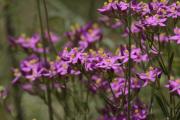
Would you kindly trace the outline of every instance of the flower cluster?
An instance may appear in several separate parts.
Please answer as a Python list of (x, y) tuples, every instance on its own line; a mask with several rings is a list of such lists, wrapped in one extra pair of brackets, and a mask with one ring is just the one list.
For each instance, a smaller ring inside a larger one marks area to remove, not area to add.
[[(102, 71), (107, 70), (112, 70), (118, 73), (122, 71), (120, 68), (128, 61), (128, 53), (129, 53), (126, 47), (121, 47), (116, 54), (109, 52), (104, 51), (106, 50), (100, 49), (96, 51), (95, 51), (91, 49), (87, 52), (78, 48), (74, 48), (69, 51), (66, 47), (60, 52), (59, 53), (56, 60), (54, 61), (48, 61), (48, 63), (45, 63), (42, 59), (35, 55), (32, 55), (27, 58), (20, 63), (20, 70), (15, 69), (14, 72), (16, 77), (24, 76), (27, 80), (33, 81), (42, 77), (53, 77), (57, 75), (78, 74), (76, 75), (80, 74), (81, 69), (77, 66), (82, 66), (85, 71), (90, 72), (101, 70)], [(142, 53), (140, 49), (135, 47), (136, 46), (132, 46), (132, 52), (131, 59), (136, 63), (148, 61), (148, 59), (147, 55)]]
[[(116, 29), (118, 27), (125, 28), (121, 26), (126, 25), (127, 19), (126, 19), (129, 15), (130, 13), (133, 18), (132, 24), (131, 27), (131, 33), (140, 35), (139, 34), (141, 31), (142, 38), (146, 40), (148, 39), (164, 42), (171, 41), (169, 40), (175, 41), (178, 45), (179, 43), (179, 28), (174, 28), (174, 31), (175, 35), (166, 35), (163, 33), (154, 33), (154, 38), (148, 38), (147, 33), (147, 32), (156, 31), (161, 28), (169, 29), (167, 28), (170, 24), (168, 23), (172, 21), (171, 20), (177, 21), (179, 19), (180, 15), (180, 4), (178, 1), (174, 3), (171, 3), (167, 0), (159, 2), (160, 1), (155, 1), (147, 3), (141, 1), (141, 2), (134, 1), (134, 2), (119, 1), (113, 0), (108, 1), (110, 2), (105, 2), (104, 6), (97, 10), (103, 15), (104, 15), (112, 20), (113, 17), (116, 20), (121, 21), (121, 25), (119, 25), (114, 24)], [(129, 32), (128, 28), (126, 28), (125, 33), (126, 34), (130, 33)]]
[[(133, 120), (146, 120), (148, 115), (147, 105), (146, 105), (139, 100), (140, 99), (134, 99), (136, 100), (132, 101), (132, 106), (131, 115), (130, 119)], [(110, 115), (114, 113), (111, 113), (110, 108), (107, 109), (103, 110), (103, 112), (104, 116), (102, 116), (97, 120), (127, 120), (127, 114), (126, 112), (122, 112), (116, 116), (114, 116)], [(127, 110), (126, 104), (124, 110)]]
[[(42, 43), (41, 39), (42, 41), (42, 39), (40, 34), (36, 33), (37, 34), (32, 35), (34, 36), (28, 37), (24, 34), (23, 34), (19, 37), (17, 39), (13, 38), (11, 41), (12, 43), (28, 52), (43, 53), (43, 48), (44, 50)], [(45, 37), (46, 40), (50, 39), (51, 41), (53, 43), (57, 43), (60, 39), (60, 37), (54, 33), (51, 32), (50, 34), (50, 38), (49, 37), (48, 32), (46, 32)], [(45, 49), (47, 53), (48, 49), (48, 48), (46, 47)]]
[[(128, 93), (128, 84), (125, 78), (126, 70), (126, 65), (129, 58), (128, 55), (129, 52), (126, 46), (121, 46), (117, 51), (115, 55), (109, 51), (105, 51), (104, 49), (97, 49), (96, 51), (91, 49), (88, 51), (83, 50), (79, 48), (73, 48), (69, 50), (65, 48), (60, 52), (57, 57), (54, 61), (50, 60), (46, 62), (42, 59), (35, 55), (33, 55), (21, 61), (19, 69), (14, 69), (15, 80), (13, 80), (13, 84), (20, 84), (23, 90), (27, 91), (31, 94), (35, 94), (35, 91), (41, 91), (46, 90), (45, 82), (44, 84), (43, 81), (45, 79), (49, 79), (53, 80), (59, 77), (63, 79), (66, 78), (80, 76), (84, 75), (88, 77), (88, 81), (89, 79), (88, 85), (91, 90), (95, 92), (105, 91), (111, 100), (120, 98), (125, 95), (126, 97)], [(149, 83), (155, 81), (155, 79), (159, 77), (161, 73), (159, 69), (155, 68), (151, 68), (147, 74), (138, 74), (135, 65), (132, 70), (134, 72), (131, 78), (131, 92), (138, 92), (141, 88), (145, 87)], [(147, 55), (145, 54), (138, 48), (133, 45), (132, 48), (131, 58), (133, 63), (138, 65), (141, 62), (147, 62), (149, 59)], [(142, 110), (138, 105), (134, 105), (133, 110), (132, 108), (133, 119), (138, 117), (146, 118), (146, 114), (147, 114), (146, 110)], [(65, 87), (64, 86), (62, 81), (55, 81), (54, 85), (57, 89)], [(120, 115), (119, 117), (126, 116), (124, 115)], [(116, 96), (113, 99), (113, 94)], [(85, 81), (82, 83), (86, 83)], [(98, 73), (99, 74), (93, 74)]]
[(71, 27), (71, 31), (65, 33), (66, 36), (68, 37), (69, 41), (66, 46), (69, 47), (78, 47), (82, 49), (85, 49), (95, 45), (94, 43), (95, 43), (101, 40), (102, 38), (102, 32), (100, 28), (99, 29), (98, 24), (94, 23), (89, 23), (83, 26), (82, 27), (77, 24)]

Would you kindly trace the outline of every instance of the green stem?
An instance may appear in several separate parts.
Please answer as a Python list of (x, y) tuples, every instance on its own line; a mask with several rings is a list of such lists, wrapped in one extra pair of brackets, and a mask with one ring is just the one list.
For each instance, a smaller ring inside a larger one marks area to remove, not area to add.
[(52, 103), (51, 90), (51, 84), (49, 83), (47, 83), (47, 98), (48, 106), (49, 116), (49, 120), (53, 120), (53, 112)]
[(45, 13), (46, 22), (47, 28), (48, 39), (50, 43), (52, 50), (57, 54), (56, 48), (54, 46), (50, 33), (49, 21), (48, 16), (48, 11), (46, 3), (46, 0), (43, 0), (43, 2)]
[(132, 23), (131, 16), (131, 2), (129, 2), (128, 18), (127, 22), (128, 20), (128, 28), (129, 32), (128, 37), (128, 49), (129, 53), (128, 66), (128, 112), (127, 116), (128, 120), (131, 120), (131, 116), (130, 118), (131, 114), (131, 91), (130, 93), (131, 87), (131, 43), (132, 45), (131, 40), (131, 21)]
[[(41, 31), (41, 35), (43, 47), (43, 56), (45, 64), (45, 67), (49, 66), (47, 64), (47, 59), (46, 48), (46, 44), (47, 40), (46, 42), (44, 31), (42, 18), (41, 11), (40, 0), (37, 0), (37, 6), (38, 12), (39, 20)], [(49, 120), (53, 120), (53, 112), (52, 105), (51, 90), (51, 85), (48, 81), (47, 84), (47, 94), (48, 106), (49, 116)]]

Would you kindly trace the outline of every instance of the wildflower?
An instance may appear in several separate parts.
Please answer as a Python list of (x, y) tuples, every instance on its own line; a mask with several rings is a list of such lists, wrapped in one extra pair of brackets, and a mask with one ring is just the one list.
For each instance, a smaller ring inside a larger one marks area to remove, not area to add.
[(84, 59), (83, 54), (82, 52), (84, 51), (77, 49), (79, 48), (74, 48), (69, 51), (68, 51), (66, 47), (61, 54), (60, 52), (60, 57), (62, 60), (72, 64), (75, 64), (79, 62), (83, 62), (84, 61), (83, 57)]
[(103, 17), (100, 17), (99, 21), (109, 27), (113, 29), (121, 28), (119, 27), (122, 26), (122, 21), (118, 19), (113, 20), (109, 17), (105, 16), (101, 16)]
[[(138, 63), (143, 61), (147, 61), (148, 59), (147, 54), (143, 54), (140, 48), (135, 48), (135, 46), (132, 46), (131, 55), (131, 59), (136, 62)], [(129, 52), (127, 48), (125, 47), (121, 47), (120, 52), (119, 50), (119, 54), (118, 57), (120, 61), (121, 59), (123, 64), (124, 63), (128, 62), (129, 58)]]
[(118, 68), (121, 64), (117, 62), (117, 57), (107, 57), (109, 58), (104, 58), (103, 60), (96, 64), (96, 67), (109, 70), (114, 70)]
[(30, 56), (24, 60), (22, 61), (21, 61), (20, 65), (20, 69), (22, 76), (31, 81), (33, 81), (39, 79), (41, 77), (42, 77), (41, 71), (43, 67), (44, 67), (42, 62), (37, 56), (33, 55)]
[(119, 11), (124, 11), (128, 10), (129, 4), (125, 2), (121, 1), (117, 3), (117, 7)]
[(68, 73), (69, 66), (68, 62), (60, 61), (58, 62), (57, 62), (54, 64), (57, 72), (59, 75), (67, 75)]
[(95, 92), (98, 90), (107, 88), (107, 81), (103, 79), (104, 78), (100, 75), (92, 75), (91, 80), (91, 90)]
[(152, 16), (147, 16), (144, 21), (144, 24), (149, 27), (152, 26), (152, 27), (161, 26), (161, 27), (166, 26), (165, 22), (167, 21), (167, 18), (162, 18), (158, 15), (154, 15)]
[(140, 101), (141, 100), (136, 99), (133, 104), (132, 107), (132, 112), (131, 110), (132, 114), (131, 112), (132, 116), (131, 114), (132, 118), (131, 116), (132, 120), (146, 120), (148, 115), (148, 110), (146, 105)]
[(74, 27), (73, 27), (72, 31), (66, 32), (65, 34), (68, 38), (71, 41), (67, 44), (70, 45), (72, 47), (80, 47), (80, 49), (85, 49), (92, 45), (94, 43), (101, 40), (102, 38), (102, 32), (100, 28), (99, 28), (97, 24), (93, 23), (95, 24), (91, 23), (89, 23), (83, 26), (77, 26), (77, 25)]
[(174, 28), (174, 31), (175, 35), (171, 36), (170, 39), (173, 40), (178, 44), (180, 44), (180, 28)]
[[(44, 49), (41, 41), (41, 37), (40, 35), (36, 33), (37, 34), (32, 35), (34, 36), (28, 37), (24, 34), (23, 34), (18, 38), (14, 40), (12, 41), (21, 48), (23, 48), (25, 51), (32, 52), (32, 51), (36, 53), (43, 53)], [(58, 42), (59, 38), (60, 37), (55, 34), (51, 32), (50, 35), (52, 42), (54, 43)], [(47, 39), (48, 39), (48, 35), (46, 32), (45, 37)], [(45, 48), (46, 52), (48, 52), (48, 48), (47, 47)]]
[(150, 82), (155, 82), (155, 81), (158, 77), (159, 79), (162, 73), (162, 71), (160, 69), (151, 67), (148, 69), (150, 70), (145, 73), (138, 73), (137, 76), (146, 83), (144, 84), (146, 85)]
[(171, 17), (171, 18), (175, 19), (179, 17), (180, 17), (180, 3), (179, 2), (175, 2), (177, 3), (174, 3), (167, 7), (167, 17)]
[(127, 95), (128, 93), (127, 83), (125, 87), (125, 84), (126, 80), (123, 78), (115, 78), (111, 83), (111, 87), (115, 94), (115, 95), (117, 98), (121, 96), (122, 95)]
[(158, 36), (154, 36), (154, 40), (162, 42), (168, 42), (169, 41), (169, 37), (164, 33), (162, 33)]
[(166, 85), (167, 89), (168, 87), (171, 93), (172, 93), (180, 96), (180, 79), (175, 79), (177, 80), (169, 80), (169, 83)]
[(133, 11), (134, 12), (137, 14), (141, 14), (139, 15), (144, 16), (150, 13), (151, 10), (150, 9), (148, 4), (143, 2), (139, 2), (141, 3), (134, 4), (133, 3), (131, 7)]
[(105, 2), (103, 7), (99, 9), (98, 8), (98, 12), (104, 15), (110, 15), (111, 14), (113, 9), (112, 10), (112, 6), (113, 2), (108, 2), (110, 3), (106, 2)]
[[(53, 43), (57, 43), (60, 39), (60, 37), (56, 34), (52, 32), (48, 33), (50, 34), (50, 38)], [(47, 31), (45, 35), (46, 39), (49, 39), (49, 36)]]
[(131, 89), (136, 90), (138, 90), (144, 87), (145, 85), (144, 86), (144, 81), (141, 80), (134, 77), (132, 77), (131, 80)]

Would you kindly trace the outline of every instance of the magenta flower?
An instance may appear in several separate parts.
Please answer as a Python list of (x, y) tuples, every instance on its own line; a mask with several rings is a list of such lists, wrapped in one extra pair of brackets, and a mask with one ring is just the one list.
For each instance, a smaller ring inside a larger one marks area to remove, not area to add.
[(60, 56), (59, 56), (62, 60), (72, 64), (77, 64), (79, 62), (83, 63), (85, 58), (85, 57), (82, 50), (79, 50), (79, 48), (74, 48), (69, 51), (68, 51), (66, 47), (61, 54), (60, 52)]
[(144, 81), (134, 77), (132, 77), (131, 80), (131, 89), (136, 90), (138, 90), (144, 87), (145, 87), (145, 82)]
[(129, 5), (130, 4), (122, 1), (121, 1), (117, 3), (117, 7), (119, 11), (124, 11), (128, 10)]
[(32, 55), (30, 56), (22, 61), (21, 61), (19, 69), (14, 69), (14, 75), (15, 77), (12, 83), (14, 83), (14, 84), (18, 82), (19, 80), (19, 78), (23, 77), (28, 80), (30, 81), (34, 81), (42, 77), (44, 75), (42, 74), (45, 68), (43, 63), (36, 55)]
[(118, 19), (114, 20), (113, 21), (110, 17), (104, 16), (103, 16), (99, 18), (99, 21), (109, 27), (113, 29), (121, 28), (119, 27), (122, 26), (122, 21)]
[(157, 36), (154, 36), (154, 40), (158, 41), (159, 40), (161, 42), (168, 42), (169, 41), (169, 37), (164, 33), (162, 33), (158, 36), (160, 37)]
[(180, 4), (178, 0), (176, 3), (174, 3), (167, 7), (167, 16), (172, 18), (177, 19), (179, 16), (180, 18)]
[(89, 54), (88, 54), (86, 59), (85, 62), (84, 66), (87, 72), (88, 71), (92, 71), (97, 69), (99, 67), (97, 66), (95, 65), (97, 64), (102, 61), (102, 60), (108, 56), (107, 52), (106, 54), (105, 51), (103, 49), (97, 50), (99, 51), (95, 51), (91, 49), (90, 50)]
[(56, 72), (60, 75), (67, 75), (68, 73), (69, 66), (68, 62), (60, 61), (58, 61), (54, 63), (54, 67), (56, 68)]
[(140, 2), (136, 4), (132, 4), (131, 9), (132, 7), (133, 12), (134, 12), (141, 15), (142, 16), (143, 16), (150, 13), (151, 10), (150, 9), (148, 4), (143, 2)]
[(174, 28), (174, 31), (175, 35), (171, 36), (170, 39), (174, 41), (178, 44), (180, 44), (180, 28)]
[(133, 103), (132, 108), (132, 114), (131, 112), (132, 116), (132, 120), (147, 120), (148, 112), (147, 106), (139, 100), (138, 99)]
[(20, 36), (16, 41), (15, 39), (15, 43), (19, 45), (21, 47), (25, 49), (31, 49), (39, 52), (40, 50), (39, 51), (40, 48), (38, 50), (37, 46), (40, 47), (40, 45), (41, 44), (37, 45), (38, 44), (40, 40), (40, 36), (37, 34), (35, 34), (35, 35), (29, 38), (24, 35)]
[[(26, 37), (25, 35), (22, 35), (18, 38), (13, 40), (14, 43), (21, 48), (23, 48), (25, 51), (39, 53), (43, 53), (44, 49), (43, 51), (43, 47), (40, 34), (34, 34), (34, 35), (30, 37)], [(50, 33), (51, 39), (53, 43), (54, 43), (58, 42), (59, 38), (60, 37), (53, 33)], [(47, 39), (49, 38), (47, 32), (45, 35), (46, 39)], [(48, 52), (48, 48), (45, 48), (46, 52)]]
[(83, 26), (76, 25), (75, 27), (72, 27), (72, 31), (66, 32), (65, 34), (68, 38), (70, 40), (68, 44), (67, 43), (66, 48), (67, 46), (72, 47), (80, 47), (80, 49), (85, 49), (91, 46), (96, 42), (101, 40), (102, 38), (102, 32), (100, 28), (99, 28), (97, 24), (89, 23)]
[[(135, 62), (140, 63), (138, 62), (148, 61), (148, 57), (147, 54), (143, 54), (140, 48), (136, 48), (135, 46), (132, 46), (131, 55), (131, 59)], [(129, 52), (127, 48), (125, 47), (121, 47), (121, 48), (119, 52), (118, 59), (122, 61), (122, 63), (124, 63), (128, 62), (129, 58)]]
[(162, 18), (158, 15), (155, 15), (151, 16), (147, 16), (143, 22), (144, 22), (144, 25), (150, 27), (150, 26), (153, 27), (159, 26), (163, 27), (167, 25), (165, 23), (167, 20), (167, 18)]
[(91, 89), (94, 93), (95, 92), (99, 90), (107, 88), (107, 81), (103, 79), (104, 78), (100, 75), (92, 75), (91, 79), (90, 83), (91, 81)]
[(110, 3), (105, 2), (103, 7), (98, 9), (98, 12), (104, 15), (108, 15), (112, 14), (112, 13), (113, 8), (112, 10), (112, 4), (114, 3), (110, 2)]
[(153, 68), (151, 67), (148, 69), (150, 70), (145, 73), (138, 73), (137, 76), (146, 83), (144, 84), (146, 85), (150, 82), (155, 82), (155, 81), (158, 77), (159, 79), (162, 73), (163, 72), (159, 69), (157, 68)]
[[(138, 98), (133, 101), (132, 102), (132, 108), (130, 112), (131, 112), (131, 117), (130, 115), (131, 120), (147, 120), (148, 114), (148, 109), (146, 104), (145, 106), (144, 102), (143, 104)], [(109, 113), (113, 113), (114, 108), (108, 108), (108, 107), (103, 110), (103, 116), (99, 117), (99, 119), (97, 120), (127, 120), (127, 112), (124, 111), (127, 111), (127, 103), (124, 107), (123, 111), (119, 111), (119, 114), (113, 115)]]
[(126, 82), (125, 78), (116, 78), (111, 82), (111, 86), (115, 94), (116, 98), (120, 97), (122, 95), (127, 95), (128, 93), (128, 89), (126, 84), (126, 88), (125, 86), (125, 82)]
[[(56, 34), (52, 32), (50, 32), (50, 36), (51, 40), (53, 43), (57, 43), (60, 39), (60, 37)], [(49, 39), (48, 32), (46, 32), (45, 35), (46, 39)]]
[(114, 70), (118, 69), (118, 66), (119, 68), (121, 64), (119, 62), (118, 64), (117, 57), (115, 56), (113, 57), (104, 58), (103, 60), (96, 64), (96, 67), (99, 68), (110, 70)]
[(109, 2), (105, 2), (104, 6), (102, 8), (98, 9), (98, 12), (102, 14), (102, 15), (113, 16), (113, 17), (117, 15), (115, 14), (119, 15), (117, 14), (123, 13), (127, 11), (129, 6), (129, 3), (123, 2), (124, 1), (117, 2), (119, 1), (115, 1), (111, 0), (113, 1), (110, 0)]
[(180, 96), (180, 79), (175, 79), (177, 80), (169, 80), (169, 82), (166, 86), (168, 89), (169, 87), (170, 92), (179, 96)]

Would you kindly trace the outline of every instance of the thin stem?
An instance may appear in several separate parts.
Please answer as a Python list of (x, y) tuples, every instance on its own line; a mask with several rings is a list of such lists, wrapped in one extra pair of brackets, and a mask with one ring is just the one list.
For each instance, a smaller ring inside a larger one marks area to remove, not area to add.
[(108, 81), (108, 85), (110, 89), (114, 99), (114, 101), (116, 101), (116, 97), (114, 92), (111, 86), (110, 80), (111, 78), (110, 76), (107, 81)]
[[(41, 35), (43, 47), (43, 56), (45, 64), (45, 67), (49, 66), (47, 64), (46, 46), (46, 39), (45, 38), (43, 24), (42, 17), (41, 13), (40, 0), (37, 0), (37, 4), (38, 12), (39, 19), (41, 31)], [(53, 112), (52, 105), (51, 90), (51, 86), (49, 85), (51, 85), (48, 81), (47, 84), (47, 94), (48, 106), (49, 116), (49, 120), (53, 120)]]
[(45, 13), (46, 22), (47, 28), (48, 39), (51, 45), (52, 50), (57, 54), (56, 48), (54, 46), (50, 33), (49, 21), (48, 16), (48, 11), (46, 3), (46, 0), (43, 0), (43, 2)]
[(128, 37), (128, 48), (129, 54), (128, 58), (129, 56), (128, 63), (128, 112), (127, 116), (128, 120), (129, 120), (132, 118), (130, 117), (131, 115), (130, 111), (131, 113), (131, 95), (130, 97), (131, 93), (130, 91), (131, 89), (131, 43), (132, 45), (131, 40), (131, 21), (132, 23), (131, 16), (131, 2), (129, 2), (129, 4), (128, 17), (127, 16), (128, 20), (127, 19), (128, 23), (128, 28), (129, 32)]
[(88, 78), (87, 82), (88, 82), (87, 86), (88, 84), (87, 88), (86, 97), (85, 103), (86, 101), (86, 106), (87, 108), (85, 110), (85, 120), (88, 120), (88, 116), (89, 108), (89, 89), (88, 91), (89, 87), (90, 82)]
[(47, 60), (46, 49), (46, 42), (44, 32), (43, 24), (41, 12), (40, 1), (41, 0), (37, 0), (37, 4), (38, 12), (39, 20), (41, 32), (41, 36), (43, 47), (43, 55), (45, 64), (47, 64)]
[(47, 83), (47, 94), (48, 104), (49, 118), (51, 120), (53, 120), (53, 112), (52, 103), (51, 90), (51, 84), (49, 83)]

